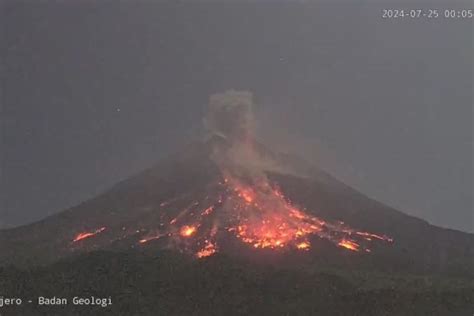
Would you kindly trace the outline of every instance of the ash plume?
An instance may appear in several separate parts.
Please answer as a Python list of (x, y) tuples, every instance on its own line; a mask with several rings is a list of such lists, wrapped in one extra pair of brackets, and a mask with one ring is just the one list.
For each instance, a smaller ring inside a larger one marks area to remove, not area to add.
[(210, 96), (207, 116), (204, 118), (204, 123), (209, 132), (225, 138), (232, 142), (239, 142), (244, 140), (253, 135), (254, 125), (254, 119), (252, 110), (253, 106), (253, 96), (251, 92), (245, 91), (228, 90), (228, 91), (221, 93), (216, 93)]
[(276, 171), (284, 173), (289, 173), (284, 167), (271, 157), (263, 155), (261, 150), (257, 150), (258, 144), (255, 133), (256, 125), (256, 120), (253, 111), (255, 106), (252, 92), (247, 91), (228, 90), (224, 92), (212, 94), (209, 99), (208, 111), (204, 121), (204, 125), (210, 134), (225, 139), (227, 146), (215, 148), (211, 158), (220, 166), (221, 170), (228, 172), (234, 173), (239, 176), (247, 176), (247, 178), (260, 178), (264, 176), (263, 171)]

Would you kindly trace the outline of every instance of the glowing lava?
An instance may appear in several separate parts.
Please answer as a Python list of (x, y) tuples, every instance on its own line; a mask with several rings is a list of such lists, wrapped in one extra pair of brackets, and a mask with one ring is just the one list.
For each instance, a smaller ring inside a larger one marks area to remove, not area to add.
[[(351, 229), (342, 222), (331, 223), (310, 215), (304, 210), (292, 204), (290, 200), (275, 186), (271, 185), (266, 178), (254, 179), (247, 183), (238, 178), (228, 175), (219, 184), (214, 195), (206, 195), (205, 202), (194, 201), (178, 212), (160, 234), (150, 234), (137, 242), (141, 244), (166, 236), (171, 237), (174, 243), (194, 252), (197, 258), (208, 257), (218, 252), (218, 245), (217, 232), (221, 229), (255, 249), (268, 249), (281, 250), (292, 248), (303, 251), (308, 251), (312, 248), (308, 237), (313, 236), (328, 240), (341, 248), (353, 251), (363, 250), (370, 253), (367, 243), (377, 241), (392, 242), (392, 238), (367, 232)], [(189, 222), (193, 220), (193, 224), (183, 225), (178, 222)], [(92, 233), (79, 236), (84, 239)]]
[(197, 229), (195, 226), (191, 226), (185, 225), (180, 230), (180, 235), (183, 237), (190, 237), (194, 234), (196, 233)]
[(370, 241), (374, 239), (382, 240), (385, 241), (389, 242), (393, 242), (393, 239), (386, 236), (382, 236), (370, 233), (364, 232), (356, 232), (357, 235), (361, 236), (365, 239)]
[[(144, 245), (151, 241), (166, 237), (166, 242), (192, 253), (198, 258), (202, 258), (211, 256), (218, 252), (220, 239), (223, 235), (230, 235), (248, 245), (253, 249), (271, 249), (279, 252), (291, 248), (302, 251), (310, 251), (311, 247), (310, 237), (328, 240), (338, 247), (356, 252), (362, 251), (370, 253), (369, 244), (377, 242), (392, 242), (393, 240), (386, 236), (352, 229), (342, 222), (328, 222), (310, 214), (290, 201), (279, 188), (269, 182), (265, 177), (245, 180), (227, 175), (224, 181), (220, 182), (213, 187), (214, 193), (206, 192), (206, 197), (201, 200), (189, 201), (186, 207), (174, 211), (168, 219), (164, 218), (159, 225), (160, 229), (151, 226), (147, 229), (139, 229), (136, 233), (149, 232), (138, 240), (138, 244)], [(75, 242), (89, 238), (104, 231), (106, 227), (102, 227), (94, 231), (80, 233), (72, 240)], [(177, 200), (173, 200), (166, 206), (171, 209)]]
[(340, 246), (353, 251), (359, 251), (360, 246), (356, 242), (349, 240), (343, 239), (337, 244)]
[(214, 210), (214, 206), (211, 206), (207, 208), (203, 211), (202, 211), (201, 215), (204, 216), (208, 215)]
[(153, 235), (145, 237), (139, 240), (139, 243), (142, 244), (146, 243), (150, 241), (159, 239), (164, 236), (166, 235), (164, 234), (159, 234), (157, 235)]
[(102, 227), (92, 232), (87, 232), (79, 233), (73, 240), (73, 242), (77, 242), (94, 236), (102, 232), (106, 229), (106, 227)]
[(236, 197), (228, 199), (233, 211), (235, 224), (230, 226), (227, 230), (235, 233), (237, 238), (246, 243), (250, 244), (255, 248), (262, 248), (279, 249), (287, 246), (302, 250), (309, 250), (310, 244), (307, 237), (314, 235), (320, 238), (329, 240), (340, 247), (354, 251), (358, 251), (362, 248), (367, 249), (354, 240), (355, 236), (370, 242), (374, 239), (391, 242), (390, 238), (370, 233), (357, 231), (345, 226), (343, 222), (329, 223), (317, 217), (311, 216), (290, 202), (279, 189), (271, 185), (266, 178), (260, 178), (247, 185), (236, 178), (227, 175), (226, 185), (230, 187), (229, 192), (233, 192)]
[(196, 253), (196, 255), (198, 258), (202, 258), (210, 256), (216, 253), (217, 252), (217, 248), (215, 244), (211, 242), (207, 241), (206, 240), (206, 245), (200, 250)]
[(310, 247), (310, 243), (308, 242), (302, 242), (296, 245), (297, 249), (309, 249)]
[(253, 191), (249, 188), (240, 188), (240, 192), (239, 193), (239, 188), (234, 189), (238, 192), (238, 196), (242, 198), (248, 203), (250, 203), (254, 201), (255, 197), (255, 195)]

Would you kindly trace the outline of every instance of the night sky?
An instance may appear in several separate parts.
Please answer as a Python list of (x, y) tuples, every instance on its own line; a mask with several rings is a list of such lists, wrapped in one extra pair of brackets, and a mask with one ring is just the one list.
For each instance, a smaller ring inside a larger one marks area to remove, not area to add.
[[(473, 130), (473, 20), (383, 20), (380, 9), (395, 6), (393, 1), (357, 1), (358, 5), (345, 1), (269, 3), (264, 1), (238, 4), (234, 1), (194, 2), (120, 1), (4, 1), (0, 3), (1, 47), (1, 184), (0, 225), (9, 226), (32, 222), (93, 197), (117, 182), (149, 166), (202, 134), (202, 120), (210, 94), (229, 89), (252, 90), (256, 99), (259, 136), (280, 150), (297, 152), (360, 191), (389, 205), (438, 225), (473, 232)], [(408, 7), (437, 8), (472, 8), (472, 1), (424, 1), (422, 5), (412, 4)]]

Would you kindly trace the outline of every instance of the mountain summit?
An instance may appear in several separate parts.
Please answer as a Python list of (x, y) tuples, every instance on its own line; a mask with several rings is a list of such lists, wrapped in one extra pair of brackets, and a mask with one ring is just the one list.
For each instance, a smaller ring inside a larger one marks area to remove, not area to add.
[(52, 262), (62, 257), (97, 250), (127, 251), (132, 250), (159, 255), (164, 248), (178, 251), (198, 259), (206, 258), (220, 252), (253, 260), (276, 260), (290, 264), (305, 262), (322, 262), (334, 265), (362, 265), (384, 270), (398, 270), (414, 272), (439, 272), (455, 274), (472, 274), (474, 251), (474, 235), (435, 227), (422, 220), (404, 214), (367, 197), (299, 158), (275, 152), (255, 140), (253, 131), (252, 96), (246, 92), (229, 91), (211, 96), (208, 114), (204, 122), (210, 134), (206, 140), (193, 143), (147, 170), (116, 185), (103, 194), (68, 210), (33, 224), (0, 232), (0, 243), (6, 246), (0, 254), (0, 263), (33, 265)]

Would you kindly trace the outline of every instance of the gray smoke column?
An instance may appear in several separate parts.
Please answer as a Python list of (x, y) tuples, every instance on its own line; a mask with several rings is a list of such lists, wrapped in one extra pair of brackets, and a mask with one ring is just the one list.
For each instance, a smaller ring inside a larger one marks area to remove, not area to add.
[(208, 113), (204, 119), (204, 124), (208, 131), (213, 135), (217, 135), (225, 139), (227, 146), (215, 146), (211, 158), (217, 163), (224, 174), (231, 175), (235, 177), (243, 177), (247, 179), (261, 179), (265, 177), (264, 171), (276, 170), (281, 171), (282, 168), (272, 159), (262, 154), (258, 147), (255, 137), (255, 128), (256, 122), (253, 113), (253, 94), (248, 91), (227, 90), (221, 93), (217, 93), (210, 96), (209, 101)]
[(245, 141), (254, 134), (254, 129), (253, 102), (253, 96), (251, 92), (245, 91), (228, 90), (222, 93), (217, 93), (210, 96), (207, 116), (204, 118), (204, 124), (210, 133), (223, 137), (233, 143), (238, 142)]
[(209, 99), (209, 103), (207, 115), (204, 119), (204, 124), (210, 134), (225, 138), (227, 146), (216, 146), (210, 157), (227, 173), (232, 173), (238, 175), (246, 175), (247, 178), (261, 178), (265, 177), (264, 172), (269, 171), (299, 175), (299, 173), (285, 163), (275, 159), (275, 155), (267, 150), (257, 142), (255, 132), (256, 120), (253, 113), (254, 104), (252, 92), (246, 91), (228, 90), (224, 92), (212, 94)]

